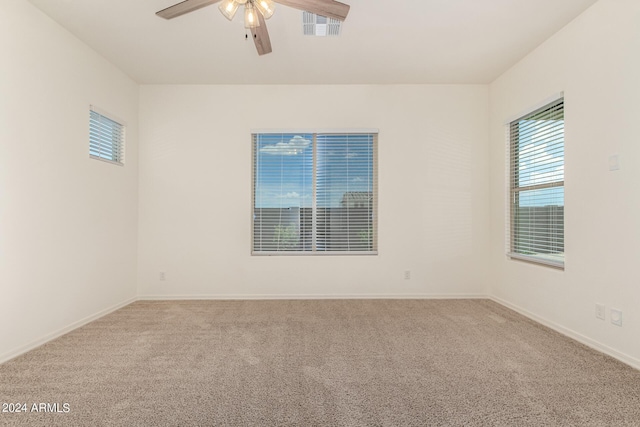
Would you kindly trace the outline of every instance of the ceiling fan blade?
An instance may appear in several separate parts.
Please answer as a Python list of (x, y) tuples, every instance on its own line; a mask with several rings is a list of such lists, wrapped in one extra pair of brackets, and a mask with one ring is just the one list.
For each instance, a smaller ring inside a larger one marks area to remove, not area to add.
[(254, 41), (257, 51), (260, 56), (266, 54), (271, 53), (272, 51), (270, 39), (265, 20), (261, 13), (258, 13), (259, 26), (251, 29)]
[(166, 19), (171, 19), (176, 17), (193, 11), (212, 4), (219, 2), (221, 0), (186, 0), (157, 12), (156, 11), (156, 15)]
[(277, 3), (290, 7), (332, 18), (342, 21), (346, 19), (350, 6), (346, 4), (333, 0), (273, 0)]

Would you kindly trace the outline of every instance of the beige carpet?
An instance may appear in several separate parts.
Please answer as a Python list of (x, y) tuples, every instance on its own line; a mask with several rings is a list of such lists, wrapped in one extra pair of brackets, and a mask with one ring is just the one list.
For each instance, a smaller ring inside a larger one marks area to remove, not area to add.
[[(0, 402), (27, 403), (28, 413), (0, 413), (1, 425), (70, 425), (169, 426), (208, 425), (257, 426), (285, 425), (308, 426), (640, 426), (640, 372), (556, 333), (488, 300), (316, 300), (312, 301), (205, 301), (137, 302), (0, 366)], [(57, 403), (61, 412), (67, 402), (69, 413), (30, 413), (33, 403)]]

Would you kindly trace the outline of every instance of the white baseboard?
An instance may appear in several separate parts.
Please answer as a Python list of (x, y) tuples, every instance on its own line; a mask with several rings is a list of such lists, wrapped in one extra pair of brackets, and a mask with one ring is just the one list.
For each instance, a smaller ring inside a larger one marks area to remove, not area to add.
[(487, 295), (477, 294), (235, 294), (204, 294), (200, 295), (140, 295), (137, 300), (149, 301), (192, 300), (308, 300), (349, 299), (486, 299)]
[(523, 308), (495, 296), (488, 296), (488, 299), (513, 310), (536, 322), (548, 327), (563, 335), (567, 336), (593, 349), (610, 356), (636, 369), (640, 369), (640, 360), (636, 358), (616, 350), (606, 345), (565, 327), (534, 314)]
[(136, 296), (123, 302), (107, 308), (73, 323), (59, 330), (46, 335), (23, 346), (0, 355), (0, 364), (8, 361), (23, 354), (76, 329), (115, 311), (136, 301)]

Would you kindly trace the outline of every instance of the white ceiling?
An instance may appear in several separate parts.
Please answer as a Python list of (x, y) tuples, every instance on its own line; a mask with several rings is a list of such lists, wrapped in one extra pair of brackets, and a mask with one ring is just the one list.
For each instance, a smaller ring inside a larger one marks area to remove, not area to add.
[(246, 40), (240, 12), (231, 23), (219, 12), (216, 4), (168, 21), (158, 17), (154, 13), (181, 0), (29, 0), (36, 6), (141, 84), (381, 84), (404, 83), (489, 83), (595, 2), (591, 0), (343, 0), (352, 7), (339, 37), (320, 37), (302, 36), (302, 11), (278, 5), (274, 16), (267, 22), (273, 49), (271, 54), (258, 57), (251, 39)]

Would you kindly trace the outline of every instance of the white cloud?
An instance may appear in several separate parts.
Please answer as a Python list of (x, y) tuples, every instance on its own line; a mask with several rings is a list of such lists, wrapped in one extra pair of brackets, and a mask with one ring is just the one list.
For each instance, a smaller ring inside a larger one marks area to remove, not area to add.
[(274, 145), (267, 145), (260, 149), (260, 152), (267, 154), (278, 155), (297, 155), (302, 153), (305, 148), (309, 146), (310, 142), (309, 140), (305, 139), (301, 136), (295, 136), (288, 142), (280, 142)]
[(306, 199), (310, 197), (311, 196), (307, 194), (302, 196), (298, 193), (296, 192), (288, 192), (290, 193), (282, 194), (277, 194), (276, 196), (277, 198), (286, 199), (298, 199), (303, 198), (301, 199)]

